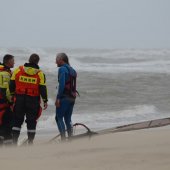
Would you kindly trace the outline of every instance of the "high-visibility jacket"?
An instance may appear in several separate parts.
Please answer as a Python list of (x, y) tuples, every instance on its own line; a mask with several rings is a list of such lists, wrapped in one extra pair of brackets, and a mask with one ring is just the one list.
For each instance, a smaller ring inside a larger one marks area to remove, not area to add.
[(5, 67), (4, 65), (0, 64), (0, 126), (2, 123), (2, 119), (5, 112), (7, 107), (8, 108), (9, 107), (9, 103), (11, 98), (10, 99), (9, 85), (11, 74), (11, 70)]
[(34, 70), (30, 69), (32, 70), (31, 74), (28, 74), (27, 70), (26, 70), (27, 68), (23, 66), (20, 66), (18, 71), (15, 76), (15, 80), (16, 88), (15, 93), (18, 94), (25, 94), (31, 96), (39, 96), (40, 94), (39, 86), (40, 82), (40, 78), (38, 74), (40, 71), (41, 70), (33, 69)]
[[(11, 72), (10, 69), (6, 69), (4, 65), (0, 65), (0, 90), (1, 92), (1, 89), (5, 91), (6, 91), (6, 96), (3, 97), (6, 97), (9, 101), (10, 99), (9, 84), (11, 76)], [(2, 98), (2, 93), (0, 92), (0, 98)]]
[(46, 83), (46, 78), (44, 73), (39, 69), (38, 65), (33, 64), (29, 63), (25, 63), (24, 66), (21, 66), (15, 69), (13, 72), (10, 82), (10, 93), (14, 95), (17, 94), (23, 94), (31, 96), (41, 96), (43, 102), (47, 102), (48, 100), (47, 90)]

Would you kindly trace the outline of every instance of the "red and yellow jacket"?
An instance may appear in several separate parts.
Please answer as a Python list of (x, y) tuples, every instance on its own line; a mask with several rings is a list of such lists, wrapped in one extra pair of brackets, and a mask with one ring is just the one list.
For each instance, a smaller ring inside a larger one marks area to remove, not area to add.
[(30, 64), (31, 63), (27, 63), (23, 66), (21, 66), (14, 70), (13, 74), (12, 75), (10, 83), (10, 90), (11, 94), (17, 94), (33, 96), (41, 96), (44, 102), (46, 102), (48, 101), (47, 96), (47, 92), (45, 74), (39, 69), (38, 65)]

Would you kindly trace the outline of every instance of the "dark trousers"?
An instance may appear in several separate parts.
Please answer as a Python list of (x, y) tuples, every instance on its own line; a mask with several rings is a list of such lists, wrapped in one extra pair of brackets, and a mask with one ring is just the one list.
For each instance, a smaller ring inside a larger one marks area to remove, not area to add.
[(6, 109), (5, 107), (4, 113), (2, 119), (2, 124), (0, 126), (0, 137), (1, 135), (4, 139), (5, 140), (13, 139), (12, 138), (12, 134), (10, 133), (12, 133), (13, 117), (13, 113), (10, 108), (11, 107), (7, 107)]
[(33, 141), (35, 136), (36, 130), (37, 119), (39, 114), (40, 108), (40, 97), (34, 97), (26, 95), (17, 95), (16, 98), (14, 109), (14, 122), (12, 130), (13, 136), (13, 142), (16, 143), (17, 143), (19, 135), (20, 135), (21, 127), (24, 121), (25, 117), (26, 117), (25, 123), (26, 122), (27, 124), (27, 129), (28, 141), (32, 142)]

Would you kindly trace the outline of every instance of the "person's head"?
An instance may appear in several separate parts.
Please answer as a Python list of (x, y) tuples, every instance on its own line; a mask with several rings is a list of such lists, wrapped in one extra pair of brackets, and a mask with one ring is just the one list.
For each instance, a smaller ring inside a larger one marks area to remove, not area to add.
[(40, 60), (39, 55), (38, 55), (34, 53), (32, 54), (31, 55), (29, 59), (29, 63), (38, 65), (39, 61)]
[(13, 68), (15, 63), (14, 60), (14, 56), (9, 54), (6, 54), (3, 58), (3, 64), (8, 67), (11, 68)]
[(58, 67), (63, 66), (61, 65), (66, 64), (70, 65), (69, 62), (68, 56), (64, 53), (58, 53), (56, 57), (56, 63)]

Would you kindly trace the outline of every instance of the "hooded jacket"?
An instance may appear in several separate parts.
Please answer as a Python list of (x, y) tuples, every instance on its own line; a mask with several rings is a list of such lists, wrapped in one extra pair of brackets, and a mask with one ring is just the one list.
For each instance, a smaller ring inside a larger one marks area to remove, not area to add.
[(17, 94), (33, 96), (40, 96), (40, 94), (45, 104), (48, 100), (47, 94), (46, 81), (45, 74), (40, 70), (38, 65), (30, 63), (25, 63), (24, 66), (21, 66), (14, 70), (14, 71), (11, 78), (10, 85), (9, 89), (10, 89), (11, 94)]

